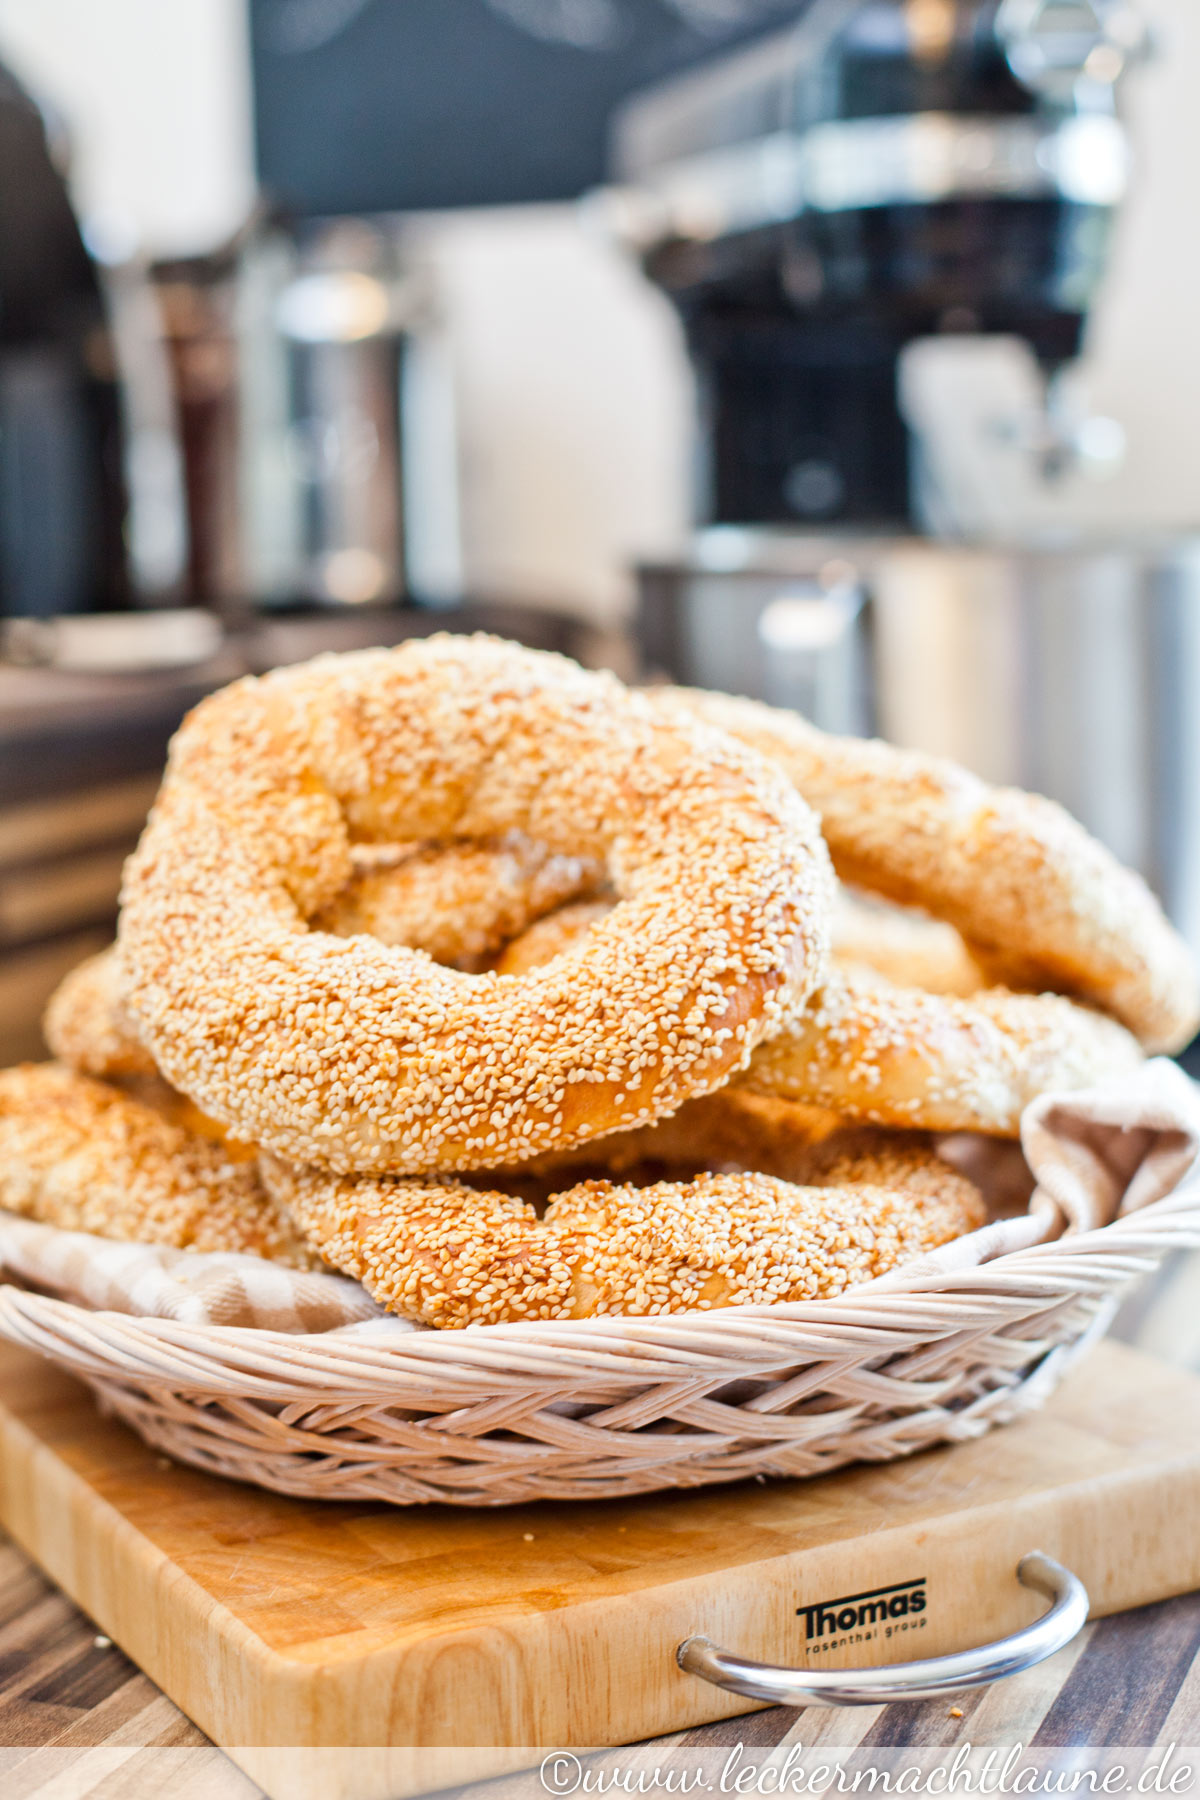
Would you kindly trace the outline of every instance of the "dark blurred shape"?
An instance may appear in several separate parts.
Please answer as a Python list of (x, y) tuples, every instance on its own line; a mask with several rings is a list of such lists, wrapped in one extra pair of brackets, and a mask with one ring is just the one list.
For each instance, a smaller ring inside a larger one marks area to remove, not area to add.
[(9, 72), (0, 65), (0, 409), (0, 614), (32, 615), (114, 608), (128, 604), (129, 586), (123, 536), (126, 502), (122, 471), (122, 436), (114, 355), (97, 276), (80, 236), (63, 180), (52, 159), (41, 113)]
[(250, 0), (258, 163), (261, 180), (274, 197), (298, 214), (336, 214), (569, 199), (602, 181), (608, 172), (608, 126), (614, 104), (639, 86), (808, 9), (808, 0), (398, 0)]
[(159, 308), (176, 409), (187, 520), (186, 593), (191, 600), (209, 603), (229, 593), (236, 583), (234, 547), (236, 543), (239, 409), (237, 353), (234, 317), (236, 297), (236, 260), (240, 239), (212, 254), (155, 263), (150, 272)]

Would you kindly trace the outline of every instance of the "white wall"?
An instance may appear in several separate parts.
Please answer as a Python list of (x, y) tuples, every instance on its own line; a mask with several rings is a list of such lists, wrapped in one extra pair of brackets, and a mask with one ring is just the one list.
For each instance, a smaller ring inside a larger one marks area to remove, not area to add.
[(684, 541), (688, 518), (686, 464), (691, 398), (690, 377), (674, 312), (619, 250), (573, 208), (545, 207), (431, 220), (422, 233), (452, 354), (461, 444), (462, 520), (467, 587), (484, 596), (509, 595), (552, 604), (567, 600), (605, 623), (621, 615), (629, 601), (629, 567), (639, 555), (668, 554)]
[(1122, 421), (1128, 433), (1128, 460), (1118, 479), (1092, 491), (1083, 511), (1104, 527), (1200, 524), (1200, 0), (1138, 0), (1159, 41), (1155, 60), (1129, 80), (1126, 110), (1137, 155), (1133, 188), (1118, 228), (1114, 263), (1090, 332), (1083, 371), (1091, 404)]
[(252, 202), (254, 189), (248, 56), (244, 0), (0, 0), (0, 56), (29, 88), (62, 119), (70, 147), (72, 184), (77, 207), (90, 233), (116, 251), (144, 250), (151, 255), (185, 254), (211, 248), (238, 227)]

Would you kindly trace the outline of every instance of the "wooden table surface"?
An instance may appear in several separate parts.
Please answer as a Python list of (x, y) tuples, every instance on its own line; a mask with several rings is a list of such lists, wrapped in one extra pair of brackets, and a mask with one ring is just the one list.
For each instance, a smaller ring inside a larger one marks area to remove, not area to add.
[[(194, 1725), (8, 1542), (0, 1539), (0, 1790), (8, 1800), (256, 1800), (260, 1790), (217, 1751)], [(859, 1709), (770, 1709), (659, 1741), (652, 1760), (663, 1768), (689, 1750), (744, 1744), (748, 1755), (801, 1739), (805, 1746), (908, 1748), (958, 1745), (1093, 1746), (1200, 1743), (1200, 1592), (1093, 1623), (1058, 1656), (1021, 1676), (947, 1700)], [(1173, 1362), (1200, 1372), (1200, 1252), (1177, 1258), (1128, 1302), (1116, 1326), (1117, 1335)], [(457, 1800), (541, 1795), (536, 1775), (458, 1791)]]

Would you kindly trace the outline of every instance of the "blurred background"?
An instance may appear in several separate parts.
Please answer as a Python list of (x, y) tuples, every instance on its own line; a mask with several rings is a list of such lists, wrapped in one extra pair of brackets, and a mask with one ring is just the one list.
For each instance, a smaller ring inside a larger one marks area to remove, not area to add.
[(1200, 950), (1200, 229), (1200, 8), (1189, 0), (175, 0), (0, 0), (0, 1028), (0, 1063), (38, 1052), (40, 1007), (63, 972), (111, 935), (120, 867), (150, 803), (169, 733), (195, 698), (241, 671), (441, 628), (489, 628), (645, 679), (665, 675), (797, 706), (824, 725), (951, 753), (988, 777), (1051, 792), (1147, 876)]

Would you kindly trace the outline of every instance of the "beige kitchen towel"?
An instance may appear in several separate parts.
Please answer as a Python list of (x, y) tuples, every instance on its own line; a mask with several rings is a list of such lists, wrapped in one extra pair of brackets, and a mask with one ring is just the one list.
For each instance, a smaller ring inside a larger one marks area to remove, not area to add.
[[(1045, 1095), (1027, 1109), (1022, 1122), (1022, 1148), (1035, 1185), (1027, 1209), (997, 1218), (982, 1229), (880, 1279), (873, 1287), (905, 1288), (1073, 1232), (1095, 1229), (1174, 1193), (1195, 1192), (1200, 1219), (1200, 1188), (1194, 1188), (1200, 1151), (1200, 1091), (1172, 1062), (1157, 1058), (1138, 1071), (1077, 1093)], [(93, 1308), (200, 1323), (252, 1327), (296, 1333), (341, 1331), (372, 1339), (419, 1328), (383, 1313), (358, 1283), (338, 1275), (295, 1271), (246, 1255), (196, 1253), (109, 1240), (53, 1228), (0, 1212), (0, 1266), (9, 1278)], [(1013, 1146), (975, 1139), (966, 1164), (987, 1191), (992, 1182), (1008, 1196), (1013, 1192)]]
[(1175, 1063), (1161, 1057), (1146, 1064), (1135, 1077), (1114, 1077), (1076, 1096), (1044, 1095), (1026, 1109), (1021, 1122), (1022, 1148), (1038, 1184), (1035, 1199), (1056, 1203), (1070, 1228), (1088, 1231), (1155, 1201), (1179, 1187), (1193, 1171), (1200, 1143), (1200, 1091)]
[(297, 1271), (248, 1254), (197, 1253), (160, 1246), (115, 1241), (84, 1233), (59, 1229), (0, 1211), (0, 1265), (9, 1278), (88, 1307), (196, 1323), (249, 1326), (295, 1333), (324, 1331), (381, 1315), (381, 1311), (358, 1282), (338, 1275)]
[[(961, 1271), (1063, 1235), (1098, 1229), (1120, 1216), (1185, 1190), (1195, 1192), (1200, 1215), (1200, 1089), (1171, 1060), (1156, 1057), (1133, 1074), (1124, 1074), (1075, 1093), (1045, 1094), (1025, 1109), (1021, 1123), (1021, 1147), (1033, 1190), (1025, 1210), (995, 1219), (985, 1227), (880, 1278), (873, 1287), (905, 1287), (952, 1272)], [(1013, 1145), (978, 1138), (967, 1155), (949, 1155), (985, 1189), (1011, 1190)]]

